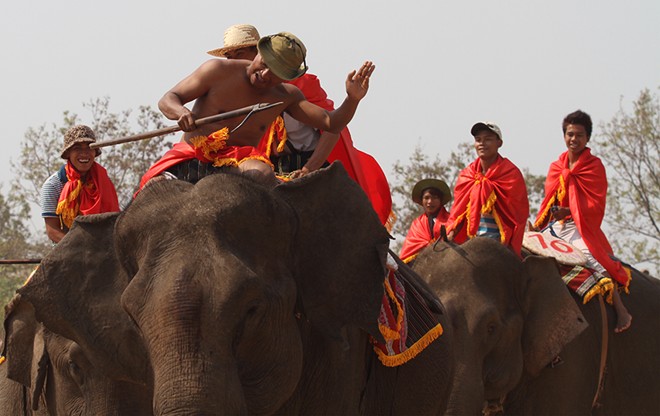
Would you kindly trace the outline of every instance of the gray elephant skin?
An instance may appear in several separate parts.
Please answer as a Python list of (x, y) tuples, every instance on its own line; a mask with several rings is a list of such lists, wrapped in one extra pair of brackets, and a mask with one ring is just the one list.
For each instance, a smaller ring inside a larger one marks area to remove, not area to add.
[(139, 385), (152, 393), (154, 415), (286, 414), (442, 414), (452, 374), (451, 328), (445, 314), (438, 317), (446, 332), (410, 362), (395, 368), (384, 367), (376, 359), (367, 335), (379, 336), (377, 322), (383, 291), (386, 252), (390, 238), (360, 187), (350, 179), (339, 163), (306, 177), (268, 189), (245, 177), (226, 173), (206, 177), (194, 185), (180, 181), (161, 181), (145, 188), (123, 213), (88, 216), (77, 219), (71, 231), (43, 261), (38, 273), (19, 292), (34, 307), (36, 317), (46, 328), (76, 342), (94, 366), (113, 379)]
[[(530, 256), (521, 261), (510, 251), (496, 241), (479, 237), (459, 246), (441, 242), (418, 255), (414, 268), (436, 291), (451, 318), (456, 355), (456, 372), (446, 414), (467, 415), (480, 415), (486, 404), (496, 404), (492, 409), (515, 415), (660, 414), (660, 336), (660, 287), (656, 279), (634, 272), (630, 296), (623, 297), (634, 318), (632, 327), (624, 333), (613, 334), (615, 318), (612, 307), (606, 306), (609, 325), (609, 344), (604, 382), (598, 405), (592, 410), (592, 404), (598, 385), (601, 348), (601, 319), (597, 297), (585, 305), (565, 287), (554, 259)], [(548, 365), (560, 357), (560, 366)]]
[(145, 415), (150, 414), (150, 401), (145, 389), (136, 389), (127, 383), (109, 379), (91, 364), (81, 349), (75, 342), (51, 332), (36, 321), (32, 307), (29, 303), (21, 301), (21, 295), (16, 295), (5, 308), (4, 337), (5, 354), (7, 359), (1, 366), (0, 397), (0, 414), (13, 416), (20, 415)]

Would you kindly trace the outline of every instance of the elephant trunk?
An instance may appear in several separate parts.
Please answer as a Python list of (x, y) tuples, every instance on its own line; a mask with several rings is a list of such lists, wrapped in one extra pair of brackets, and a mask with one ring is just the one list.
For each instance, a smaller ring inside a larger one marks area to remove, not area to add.
[(230, 361), (220, 365), (208, 359), (187, 357), (183, 357), (178, 361), (165, 366), (154, 366), (155, 383), (153, 399), (154, 415), (202, 415), (247, 414), (248, 410), (244, 394), (239, 377), (236, 363)]
[(482, 375), (482, 366), (481, 359), (459, 347), (456, 351), (463, 351), (458, 353), (453, 381), (446, 412), (447, 415), (481, 415), (484, 407), (485, 395), (485, 390)]

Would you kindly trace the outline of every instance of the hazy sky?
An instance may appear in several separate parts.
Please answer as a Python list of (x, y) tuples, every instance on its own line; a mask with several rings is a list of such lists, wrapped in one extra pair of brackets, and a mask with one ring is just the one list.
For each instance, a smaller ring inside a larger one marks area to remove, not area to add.
[(650, 1), (436, 1), (343, 1), (312, 2), (260, 1), (115, 1), (34, 0), (4, 2), (0, 19), (0, 79), (2, 83), (0, 182), (6, 192), (11, 176), (9, 161), (18, 159), (20, 142), (26, 130), (47, 123), (60, 123), (65, 109), (80, 114), (84, 123), (90, 118), (81, 103), (109, 95), (112, 111), (137, 108), (141, 105), (155, 105), (164, 92), (210, 57), (205, 51), (222, 46), (224, 28), (235, 23), (252, 23), (264, 35), (282, 31), (294, 32), (307, 46), (310, 71), (318, 76), (333, 101), (343, 101), (345, 75), (368, 58), (377, 65), (368, 94), (350, 125), (356, 147), (375, 156), (390, 177), (393, 162), (406, 160), (419, 142), (430, 155), (446, 155), (461, 142), (470, 140), (469, 127), (478, 120), (493, 120), (501, 126), (505, 143), (500, 152), (519, 166), (541, 174), (564, 148), (560, 125), (564, 115), (579, 108), (591, 114), (596, 124), (611, 118), (619, 108), (621, 97), (627, 108), (643, 88), (657, 89), (660, 84), (660, 1)]

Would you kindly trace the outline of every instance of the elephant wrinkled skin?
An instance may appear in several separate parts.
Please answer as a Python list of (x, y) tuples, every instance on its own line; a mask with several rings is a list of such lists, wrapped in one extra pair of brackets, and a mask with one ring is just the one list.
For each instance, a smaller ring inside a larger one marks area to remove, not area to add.
[(91, 364), (79, 346), (75, 342), (51, 332), (36, 321), (32, 305), (22, 300), (20, 295), (16, 295), (5, 308), (6, 315), (4, 323), (6, 334), (4, 345), (7, 361), (1, 365), (2, 374), (0, 402), (0, 415), (78, 415), (97, 416), (146, 415), (150, 414), (150, 401), (146, 391), (128, 383), (110, 379)]
[(414, 268), (431, 286), (444, 304), (451, 321), (456, 358), (454, 379), (447, 409), (449, 415), (476, 415), (481, 413), (486, 402), (500, 403), (520, 380), (524, 370), (535, 375), (554, 358), (568, 342), (586, 328), (585, 320), (561, 280), (555, 260), (529, 256), (524, 262), (499, 242), (488, 238), (476, 238), (460, 246), (442, 243), (426, 249), (417, 257)]
[[(381, 303), (389, 234), (379, 221), (365, 194), (338, 163), (302, 178), (269, 189), (243, 176), (222, 173), (206, 177), (194, 185), (180, 181), (160, 181), (144, 189), (122, 214), (102, 214), (77, 219), (71, 231), (44, 260), (38, 274), (19, 292), (34, 305), (36, 316), (49, 329), (77, 342), (93, 364), (113, 378), (139, 384), (153, 393), (153, 414), (275, 414), (442, 413), (451, 377), (451, 328), (409, 364), (387, 369), (376, 360), (366, 334), (379, 335), (377, 321)], [(446, 316), (440, 316), (441, 323), (447, 327)]]
[[(598, 386), (601, 352), (602, 329), (599, 302), (596, 297), (585, 305), (575, 294), (569, 292), (562, 280), (554, 259), (529, 256), (522, 261), (494, 240), (478, 237), (461, 246), (442, 243), (426, 250), (418, 257), (414, 268), (436, 291), (446, 308), (454, 328), (456, 359), (456, 373), (447, 410), (448, 414), (475, 415), (481, 413), (484, 402), (501, 404), (505, 415), (583, 415), (587, 414), (638, 415), (660, 415), (660, 355), (660, 281), (633, 270), (630, 296), (625, 297), (626, 304), (634, 318), (631, 328), (620, 334), (613, 333), (616, 318), (612, 307), (605, 307), (608, 318), (608, 350), (602, 390), (596, 408), (591, 408)], [(560, 365), (549, 365), (558, 355)]]

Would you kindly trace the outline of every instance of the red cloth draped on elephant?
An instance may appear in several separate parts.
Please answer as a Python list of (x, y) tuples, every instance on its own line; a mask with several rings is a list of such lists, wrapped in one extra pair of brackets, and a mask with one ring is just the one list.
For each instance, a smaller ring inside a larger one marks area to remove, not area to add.
[(571, 216), (579, 232), (592, 255), (620, 285), (628, 287), (630, 280), (630, 272), (623, 267), (621, 263), (610, 258), (613, 251), (605, 235), (600, 227), (604, 216), (606, 203), (607, 189), (606, 171), (600, 159), (592, 155), (590, 149), (586, 147), (571, 170), (568, 166), (568, 151), (560, 155), (559, 159), (551, 164), (545, 184), (545, 196), (535, 223), (538, 228), (546, 225), (550, 219), (550, 208), (555, 205), (570, 207)]

